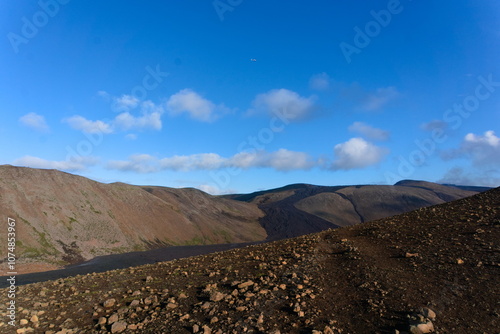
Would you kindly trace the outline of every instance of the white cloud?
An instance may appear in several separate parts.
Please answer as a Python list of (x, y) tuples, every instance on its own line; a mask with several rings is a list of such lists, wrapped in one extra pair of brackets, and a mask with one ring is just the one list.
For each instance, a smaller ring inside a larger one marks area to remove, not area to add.
[(476, 135), (472, 133), (468, 133), (465, 137), (465, 142), (470, 144), (473, 145), (478, 145), (497, 148), (500, 147), (500, 138), (495, 135), (494, 131), (490, 130), (485, 132), (484, 136)]
[(315, 90), (322, 91), (328, 90), (328, 89), (330, 85), (330, 78), (327, 73), (323, 72), (324, 73), (317, 74), (312, 76), (309, 82), (309, 86), (310, 88)]
[(119, 128), (124, 131), (132, 129), (145, 129), (150, 128), (156, 130), (161, 130), (162, 126), (161, 113), (157, 112), (150, 113), (146, 113), (139, 117), (133, 116), (128, 112), (124, 112), (115, 117), (113, 123), (115, 127)]
[(223, 190), (222, 192), (221, 189), (213, 185), (205, 184), (203, 184), (196, 187), (200, 190), (206, 193), (213, 195), (219, 195), (223, 194)]
[(495, 135), (494, 131), (485, 131), (484, 135), (476, 135), (472, 133), (467, 134), (464, 138), (459, 149), (446, 151), (440, 155), (446, 160), (460, 158), (468, 158), (472, 160), (473, 164), (479, 166), (500, 165), (500, 138)]
[(390, 135), (389, 132), (381, 129), (375, 128), (365, 123), (361, 122), (355, 122), (347, 128), (349, 131), (357, 133), (369, 139), (373, 140), (384, 141), (388, 140)]
[(217, 154), (213, 153), (204, 153), (200, 154), (197, 154), (185, 156), (176, 156), (160, 159), (160, 165), (162, 169), (166, 169), (180, 171), (203, 170), (209, 170), (218, 169), (224, 166), (226, 160)]
[(129, 111), (135, 108), (139, 105), (140, 101), (136, 97), (129, 95), (124, 94), (120, 97), (114, 99), (112, 108), (116, 111), (120, 111), (125, 112)]
[(314, 162), (312, 162), (310, 157), (307, 153), (290, 151), (285, 149), (281, 149), (276, 152), (274, 152), (267, 157), (265, 161), (267, 162), (268, 166), (280, 171), (299, 170), (304, 170), (312, 168), (314, 166)]
[(94, 157), (83, 157), (73, 158), (66, 161), (54, 161), (46, 160), (41, 158), (30, 156), (25, 156), (18, 159), (13, 162), (14, 165), (21, 166), (36, 168), (49, 169), (54, 169), (66, 171), (80, 171), (84, 170), (89, 166), (95, 165), (98, 161), (98, 159)]
[(377, 164), (381, 161), (388, 152), (388, 150), (384, 148), (376, 146), (372, 143), (368, 142), (361, 138), (351, 138), (351, 139), (343, 143), (335, 145), (334, 150), (334, 154), (336, 158), (330, 167), (335, 170), (341, 169), (346, 170), (362, 168)]
[(141, 173), (151, 173), (159, 171), (159, 167), (158, 163), (157, 158), (147, 154), (137, 154), (129, 157), (129, 161), (109, 161), (106, 166), (108, 169), (124, 171), (131, 171)]
[(217, 118), (216, 112), (220, 109), (225, 109), (225, 106), (217, 106), (212, 102), (204, 98), (197, 93), (190, 89), (184, 89), (170, 97), (166, 104), (167, 108), (172, 115), (177, 115), (185, 112), (189, 114), (191, 118), (199, 121), (208, 122), (212, 121)]
[(113, 133), (119, 130), (125, 131), (133, 129), (141, 130), (146, 129), (161, 130), (162, 126), (162, 122), (161, 118), (163, 111), (161, 107), (156, 105), (150, 101), (145, 101), (140, 104), (142, 116), (135, 116), (128, 112), (123, 112), (118, 115), (112, 120), (107, 122), (101, 120), (91, 121), (79, 115), (76, 115), (64, 120), (67, 123), (74, 129), (87, 133), (97, 133), (108, 134)]
[(268, 113), (272, 115), (279, 115), (284, 116), (290, 121), (303, 119), (313, 114), (315, 97), (308, 97), (310, 98), (301, 97), (298, 93), (285, 89), (276, 89), (265, 93), (257, 95), (253, 102), (253, 108), (248, 111), (249, 115), (261, 113)]
[(201, 170), (214, 170), (224, 168), (239, 168), (243, 169), (256, 168), (271, 168), (280, 171), (303, 170), (312, 168), (316, 164), (308, 154), (301, 152), (296, 152), (283, 149), (274, 152), (258, 151), (250, 153), (246, 152), (239, 153), (231, 157), (226, 158), (214, 153), (206, 153), (168, 157), (160, 159), (146, 154), (130, 156), (127, 161), (109, 161), (106, 168), (124, 171), (135, 171), (141, 173), (150, 173), (165, 170), (184, 171), (182, 172)]
[(32, 112), (20, 117), (19, 121), (25, 126), (41, 132), (49, 132), (49, 128), (43, 116), (37, 114), (33, 112)]
[(222, 189), (217, 186), (214, 184), (202, 184), (197, 186), (196, 187), (196, 188), (202, 191), (215, 196), (219, 195), (232, 194), (237, 193), (237, 191), (233, 189)]
[(485, 132), (483, 136), (470, 133), (466, 135), (462, 144), (461, 151), (466, 155), (472, 157), (474, 164), (480, 165), (491, 164), (500, 164), (500, 138), (495, 135), (494, 131), (489, 130)]
[(111, 125), (103, 121), (98, 120), (96, 121), (92, 121), (78, 115), (76, 115), (71, 117), (64, 120), (67, 123), (73, 128), (81, 131), (87, 133), (100, 133), (107, 134), (113, 132)]
[(272, 168), (279, 171), (306, 170), (314, 167), (315, 163), (307, 153), (291, 151), (285, 149), (281, 149), (274, 152), (259, 151), (251, 152), (242, 152), (235, 155), (229, 159), (227, 165), (233, 167), (245, 169), (252, 168)]

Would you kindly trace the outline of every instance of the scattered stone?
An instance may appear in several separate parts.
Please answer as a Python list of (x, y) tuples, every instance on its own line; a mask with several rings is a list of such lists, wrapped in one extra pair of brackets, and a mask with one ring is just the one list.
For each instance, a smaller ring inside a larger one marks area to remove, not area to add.
[(112, 324), (118, 321), (119, 319), (119, 317), (117, 313), (115, 313), (109, 317), (108, 320), (108, 324)]
[(116, 301), (114, 298), (113, 298), (106, 300), (103, 304), (103, 305), (105, 308), (109, 308), (115, 305)]
[(238, 288), (241, 289), (254, 285), (254, 282), (250, 280), (249, 281), (242, 283), (238, 285)]
[(174, 309), (178, 307), (178, 305), (174, 303), (171, 303), (171, 302), (167, 304), (167, 308), (170, 309)]
[(433, 321), (436, 319), (436, 313), (432, 310), (430, 308), (424, 307), (419, 310), (419, 314), (420, 314), (426, 318)]
[(119, 321), (114, 323), (113, 324), (111, 327), (111, 333), (120, 333), (127, 329), (127, 323), (123, 321)]
[(334, 334), (334, 333), (333, 329), (329, 326), (325, 326), (324, 331), (323, 329), (323, 334)]
[(225, 298), (227, 296), (221, 292), (215, 291), (211, 293), (210, 298), (211, 301), (217, 302)]

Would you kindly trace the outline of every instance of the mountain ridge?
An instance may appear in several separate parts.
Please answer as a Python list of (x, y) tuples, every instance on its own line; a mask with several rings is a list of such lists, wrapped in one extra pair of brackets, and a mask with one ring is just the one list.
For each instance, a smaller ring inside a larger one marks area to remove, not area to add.
[[(154, 188), (156, 195), (148, 191), (149, 187), (134, 186), (122, 183), (104, 184), (79, 176), (57, 171), (8, 166), (0, 166), (0, 212), (17, 221), (17, 249), (21, 265), (23, 261), (49, 263), (58, 266), (80, 262), (102, 255), (149, 249), (153, 247), (176, 245), (252, 242), (265, 239), (267, 235), (257, 220), (264, 214), (253, 205), (212, 196), (198, 190), (186, 190), (170, 188)], [(6, 233), (0, 233), (0, 241), (5, 241)], [(4, 248), (0, 252), (2, 259), (6, 256)]]
[[(18, 221), (17, 244), (20, 272), (41, 271), (59, 268), (65, 265), (79, 263), (97, 256), (130, 252), (177, 245), (199, 245), (225, 243), (239, 243), (277, 240), (317, 232), (328, 229), (357, 224), (472, 195), (477, 192), (421, 181), (407, 180), (393, 186), (376, 185), (324, 186), (297, 183), (274, 189), (245, 194), (219, 196), (209, 195), (196, 188), (171, 188), (151, 185), (137, 186), (119, 182), (105, 184), (80, 176), (58, 171), (5, 165), (0, 167), (0, 212)], [(0, 241), (5, 241), (6, 233), (0, 233)], [(3, 248), (0, 252), (1, 259), (7, 256)]]

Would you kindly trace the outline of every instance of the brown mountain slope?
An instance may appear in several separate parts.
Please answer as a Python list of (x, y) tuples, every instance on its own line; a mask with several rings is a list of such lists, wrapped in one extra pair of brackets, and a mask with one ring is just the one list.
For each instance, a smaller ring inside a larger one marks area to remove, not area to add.
[[(497, 333), (500, 326), (500, 187), (468, 198), (368, 223), (230, 251), (168, 262), (23, 286), (19, 287), (16, 298), (17, 314), (15, 329), (21, 328), (38, 333), (49, 331), (69, 330), (73, 333), (272, 333), (361, 334), (423, 332), (416, 329), (432, 326), (437, 334)], [(0, 290), (0, 304), (7, 304), (7, 290)], [(0, 330), (12, 328), (6, 323), (0, 324)], [(0, 314), (5, 317), (8, 311), (1, 310)]]
[[(104, 184), (81, 177), (57, 171), (5, 166), (0, 166), (0, 210), (6, 222), (8, 217), (17, 220), (17, 255), (21, 261), (39, 261), (58, 265), (81, 261), (99, 255), (147, 249), (155, 246), (257, 241), (267, 238), (264, 230), (259, 224), (258, 219), (263, 213), (253, 205), (212, 196), (194, 189), (174, 189), (158, 187), (138, 187), (119, 183)], [(0, 243), (5, 244), (6, 233), (1, 232)], [(1, 248), (0, 253), (1, 258), (6, 257), (6, 248)]]
[(399, 182), (393, 186), (376, 185), (342, 186), (333, 187), (302, 184), (291, 185), (281, 188), (244, 195), (232, 195), (231, 198), (256, 204), (267, 214), (260, 220), (268, 234), (268, 239), (275, 240), (298, 236), (304, 234), (318, 232), (325, 229), (351, 225), (391, 216), (424, 207), (439, 204), (473, 195), (478, 192), (463, 190), (453, 186), (446, 186), (428, 182), (407, 180)]

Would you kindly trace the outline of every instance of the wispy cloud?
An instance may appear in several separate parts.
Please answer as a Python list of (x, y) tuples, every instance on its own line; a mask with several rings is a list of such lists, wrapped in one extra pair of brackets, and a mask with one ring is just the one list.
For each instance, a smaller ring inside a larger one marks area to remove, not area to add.
[(396, 98), (400, 96), (400, 94), (395, 87), (387, 87), (383, 88), (378, 88), (376, 91), (368, 93), (364, 98), (361, 106), (364, 110), (369, 111), (375, 111), (379, 110), (385, 106), (390, 102)]
[(223, 158), (219, 155), (214, 153), (204, 153), (200, 154), (186, 155), (180, 156), (176, 156), (160, 159), (160, 168), (163, 169), (179, 171), (204, 170), (210, 170), (222, 168), (227, 163), (227, 159)]
[(135, 140), (139, 137), (135, 134), (132, 133), (128, 134), (125, 136), (126, 139), (131, 140)]
[(141, 116), (134, 116), (128, 112), (124, 112), (115, 117), (113, 121), (113, 127), (125, 131), (132, 129), (146, 129), (161, 130), (162, 126), (161, 116), (164, 110), (150, 101), (146, 101), (141, 104)]
[(75, 115), (69, 118), (62, 120), (71, 126), (74, 129), (87, 133), (99, 133), (108, 134), (113, 132), (111, 125), (105, 122), (100, 120), (94, 121), (89, 120), (79, 115)]
[(193, 119), (204, 122), (209, 122), (213, 121), (219, 117), (221, 113), (228, 112), (228, 108), (221, 104), (217, 106), (212, 102), (194, 91), (190, 89), (183, 89), (169, 98), (166, 104), (167, 109), (171, 115), (178, 115), (184, 113), (186, 113)]
[(384, 157), (389, 153), (388, 149), (381, 147), (379, 147), (361, 138), (351, 138), (351, 139), (343, 143), (335, 145), (334, 150), (335, 159), (331, 165), (330, 168), (334, 170), (348, 170), (365, 168), (380, 163)]
[(202, 191), (212, 195), (217, 195), (232, 194), (236, 193), (236, 190), (228, 189), (221, 189), (215, 185), (207, 184), (202, 184), (197, 186), (196, 187), (196, 188)]
[(72, 172), (85, 170), (87, 167), (92, 166), (98, 163), (98, 159), (94, 157), (86, 156), (88, 157), (76, 157), (69, 160), (63, 161), (53, 161), (31, 156), (25, 156), (18, 159), (13, 162), (14, 165), (27, 167), (47, 169), (54, 169), (66, 171), (72, 171)]
[(262, 94), (257, 95), (252, 103), (253, 107), (252, 109), (248, 110), (247, 115), (253, 115), (263, 113), (267, 113), (271, 115), (276, 115), (281, 114), (286, 110), (287, 118), (291, 121), (301, 120), (310, 116), (311, 116), (315, 109), (315, 102), (316, 98), (313, 96), (306, 98), (301, 96), (297, 93), (286, 89), (275, 89)]
[(160, 158), (145, 154), (134, 155), (123, 161), (109, 161), (106, 167), (113, 170), (130, 171), (141, 173), (152, 173), (167, 170), (184, 172), (206, 170), (215, 170), (225, 168), (235, 168), (244, 170), (254, 168), (268, 168), (282, 172), (302, 170), (309, 170), (315, 167), (332, 170), (345, 170), (365, 168), (379, 163), (389, 151), (385, 148), (379, 147), (361, 138), (353, 138), (346, 142), (334, 146), (335, 159), (331, 162), (327, 162), (323, 159), (316, 159), (307, 153), (280, 149), (271, 153), (263, 150), (257, 151), (241, 152), (229, 157), (223, 157), (215, 153), (204, 153), (189, 155), (178, 155), (170, 157)]
[(111, 169), (125, 171), (133, 171), (141, 173), (148, 173), (157, 172), (163, 170), (169, 170), (186, 172), (200, 170), (214, 170), (228, 167), (245, 169), (256, 168), (271, 168), (278, 171), (307, 170), (313, 167), (317, 164), (309, 155), (303, 152), (298, 152), (282, 149), (272, 152), (261, 151), (249, 152), (243, 152), (227, 158), (214, 153), (204, 153), (189, 155), (180, 155), (162, 158), (161, 159), (145, 154), (131, 156), (128, 160), (122, 161), (109, 161), (106, 168)]
[(324, 72), (312, 76), (310, 79), (309, 83), (309, 87), (314, 90), (323, 91), (325, 91), (329, 89), (330, 85), (330, 78), (328, 74)]
[(108, 169), (124, 171), (142, 173), (151, 173), (159, 171), (158, 163), (157, 158), (147, 154), (137, 154), (129, 157), (129, 159), (125, 161), (109, 161), (106, 166)]
[(112, 98), (114, 99), (113, 103), (113, 107), (115, 111), (124, 112), (129, 111), (135, 108), (139, 105), (140, 101), (139, 99), (133, 96), (124, 94), (123, 96)]
[(281, 149), (274, 152), (259, 151), (251, 152), (242, 152), (235, 155), (228, 160), (228, 166), (246, 169), (254, 167), (263, 168), (272, 168), (279, 171), (306, 170), (314, 167), (316, 163), (313, 160), (311, 156), (306, 153), (302, 152), (291, 151), (286, 149)]
[(388, 106), (392, 102), (401, 96), (401, 94), (394, 86), (382, 87), (372, 90), (368, 90), (357, 83), (353, 83), (348, 85), (340, 82), (336, 84), (340, 99), (352, 103), (354, 108), (360, 111), (369, 112), (374, 112), (379, 111)]
[(45, 133), (50, 131), (49, 127), (46, 122), (44, 117), (41, 115), (31, 112), (19, 118), (20, 123), (25, 126), (40, 132), (44, 132)]
[(63, 120), (63, 122), (67, 123), (74, 129), (87, 133), (98, 133), (107, 134), (114, 133), (118, 131), (137, 130), (143, 130), (147, 129), (160, 130), (162, 127), (162, 122), (161, 118), (163, 111), (162, 107), (156, 105), (150, 101), (145, 101), (140, 104), (141, 111), (141, 116), (133, 116), (129, 111), (118, 114), (114, 119), (108, 121), (98, 120), (93, 121), (79, 115), (75, 115)]
[(352, 132), (356, 133), (365, 137), (368, 139), (380, 141), (384, 141), (388, 140), (390, 136), (389, 132), (381, 129), (375, 128), (365, 123), (361, 122), (355, 122), (347, 128), (351, 132)]
[(420, 124), (420, 128), (425, 131), (432, 131), (438, 129), (444, 130), (447, 128), (448, 124), (442, 120), (433, 120), (428, 122)]

